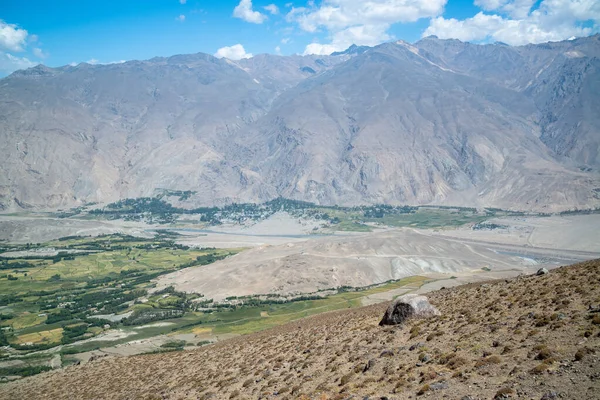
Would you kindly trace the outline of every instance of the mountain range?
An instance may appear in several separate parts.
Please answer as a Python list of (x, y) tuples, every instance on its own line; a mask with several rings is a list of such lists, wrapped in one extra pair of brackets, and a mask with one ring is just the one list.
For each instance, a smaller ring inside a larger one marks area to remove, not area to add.
[(0, 81), (0, 209), (59, 209), (93, 202), (106, 203), (125, 198), (153, 196), (166, 190), (194, 192), (184, 203), (190, 206), (265, 201), (279, 196), (323, 204), (428, 204), (494, 207), (546, 211), (600, 206), (600, 35), (567, 41), (514, 47), (499, 43), (482, 45), (428, 37), (414, 44), (398, 41), (371, 47), (353, 47), (330, 56), (289, 56), (261, 55), (235, 62), (200, 53), (105, 65), (85, 64), (52, 68), (41, 65), (14, 73)]

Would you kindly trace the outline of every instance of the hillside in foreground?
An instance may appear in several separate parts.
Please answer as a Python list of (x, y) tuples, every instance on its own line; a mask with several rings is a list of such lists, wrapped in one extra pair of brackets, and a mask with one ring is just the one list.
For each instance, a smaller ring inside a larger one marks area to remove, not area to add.
[(510, 280), (468, 285), (429, 293), (429, 299), (441, 312), (441, 316), (423, 320), (413, 320), (402, 326), (384, 327), (377, 326), (387, 304), (323, 314), (260, 333), (239, 337), (195, 350), (122, 358), (108, 358), (43, 374), (0, 386), (0, 398), (13, 399), (100, 399), (184, 399), (307, 398), (314, 399), (383, 398), (395, 399), (422, 398), (475, 399), (508, 398), (547, 399), (599, 399), (600, 393), (600, 259), (554, 270), (544, 276), (523, 276)]

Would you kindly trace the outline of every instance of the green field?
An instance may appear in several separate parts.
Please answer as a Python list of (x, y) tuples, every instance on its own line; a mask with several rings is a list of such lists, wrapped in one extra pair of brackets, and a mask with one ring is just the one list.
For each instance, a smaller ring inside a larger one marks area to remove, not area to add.
[[(475, 224), (486, 220), (491, 217), (489, 213), (482, 213), (469, 209), (455, 209), (428, 207), (415, 207), (414, 212), (400, 212), (395, 209), (385, 210), (380, 212), (378, 217), (369, 216), (368, 212), (346, 209), (328, 210), (328, 214), (340, 222), (332, 224), (331, 229), (338, 231), (350, 231), (367, 232), (372, 231), (373, 226), (402, 227), (427, 228), (432, 228), (455, 227), (467, 224)], [(496, 212), (495, 215), (501, 215)]]
[(224, 223), (239, 222), (251, 220), (259, 221), (272, 215), (277, 212), (284, 211), (297, 218), (309, 218), (328, 222), (330, 231), (351, 231), (368, 232), (372, 230), (372, 225), (400, 227), (437, 228), (458, 226), (471, 223), (475, 224), (491, 217), (511, 215), (523, 215), (523, 213), (496, 209), (479, 209), (464, 207), (430, 206), (408, 206), (375, 205), (351, 207), (319, 205), (312, 203), (282, 198), (278, 198), (261, 204), (248, 203), (244, 204), (233, 204), (221, 207), (186, 209), (175, 207), (161, 197), (149, 198), (125, 199), (100, 209), (79, 209), (72, 212), (79, 218), (90, 218), (136, 220), (154, 223), (177, 223), (179, 217), (187, 216), (188, 221), (194, 221), (207, 227)]
[[(143, 306), (134, 302), (146, 295), (148, 289), (155, 285), (150, 281), (160, 275), (186, 267), (205, 265), (241, 251), (241, 249), (192, 249), (174, 243), (172, 233), (164, 233), (150, 239), (136, 238), (124, 235), (109, 235), (92, 238), (82, 237), (72, 237), (41, 244), (13, 245), (3, 244), (0, 253), (0, 342), (9, 344), (16, 349), (25, 353), (46, 348), (53, 345), (74, 343), (101, 333), (105, 324), (115, 325), (115, 322), (92, 318), (96, 314), (123, 314)], [(183, 314), (186, 310), (181, 298), (174, 295), (150, 301), (144, 307), (165, 309), (161, 315)], [(40, 248), (55, 248), (59, 254), (35, 251)], [(9, 258), (10, 253), (20, 251), (20, 258)], [(73, 250), (87, 251), (72, 255)], [(168, 311), (173, 308), (180, 311)]]
[(154, 326), (139, 330), (129, 327), (123, 327), (124, 332), (135, 331), (135, 337), (128, 337), (120, 340), (103, 342), (99, 341), (89, 343), (69, 345), (70, 351), (77, 352), (89, 351), (103, 347), (125, 343), (131, 340), (138, 340), (159, 335), (203, 332), (217, 335), (228, 334), (247, 334), (264, 330), (303, 318), (329, 311), (351, 308), (360, 307), (362, 298), (374, 294), (388, 291), (410, 285), (418, 287), (427, 282), (426, 278), (415, 276), (361, 290), (340, 293), (316, 300), (294, 301), (281, 304), (274, 304), (259, 306), (244, 306), (233, 309), (225, 309), (214, 313), (189, 312), (182, 318), (163, 320), (171, 324), (167, 326)]
[[(217, 334), (227, 333), (244, 334), (255, 332), (290, 322), (299, 319), (325, 312), (362, 306), (361, 299), (366, 296), (399, 288), (408, 285), (420, 286), (425, 283), (426, 277), (414, 276), (368, 289), (335, 294), (323, 299), (300, 301), (283, 304), (277, 304), (264, 307), (258, 307), (250, 313), (236, 316), (230, 320), (215, 325), (213, 332)], [(261, 316), (261, 312), (266, 312), (268, 316)]]

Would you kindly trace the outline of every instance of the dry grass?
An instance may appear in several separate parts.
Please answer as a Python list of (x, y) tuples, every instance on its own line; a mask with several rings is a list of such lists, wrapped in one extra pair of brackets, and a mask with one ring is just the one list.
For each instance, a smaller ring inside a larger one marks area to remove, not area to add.
[(35, 344), (50, 343), (58, 343), (61, 341), (63, 330), (62, 328), (57, 328), (55, 329), (27, 334), (21, 335), (16, 338), (15, 343), (23, 345), (21, 344), (31, 343)]
[(467, 396), (484, 399), (513, 397), (538, 399), (551, 390), (560, 393), (563, 399), (600, 399), (600, 361), (595, 350), (600, 347), (600, 327), (589, 307), (600, 305), (600, 260), (554, 270), (546, 276), (530, 276), (481, 284), (472, 284), (431, 293), (429, 300), (443, 312), (440, 317), (411, 321), (404, 326), (379, 327), (378, 323), (387, 304), (322, 314), (259, 333), (236, 338), (190, 351), (123, 358), (105, 358), (85, 365), (70, 367), (0, 386), (0, 398), (21, 399), (129, 399), (138, 398), (185, 399), (189, 398), (238, 399), (270, 398), (277, 399), (317, 399), (378, 398), (460, 398)]

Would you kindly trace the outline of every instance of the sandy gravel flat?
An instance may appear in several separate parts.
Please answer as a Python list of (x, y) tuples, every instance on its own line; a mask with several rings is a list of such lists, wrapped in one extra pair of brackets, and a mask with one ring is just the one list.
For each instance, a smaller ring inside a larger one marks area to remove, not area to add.
[(435, 230), (437, 234), (444, 236), (482, 241), (499, 244), (506, 244), (530, 247), (574, 251), (595, 252), (600, 253), (600, 214), (593, 214), (589, 215), (540, 217), (521, 217), (499, 218), (491, 219), (487, 222), (502, 226), (502, 228), (490, 230), (474, 230), (469, 227), (463, 227), (456, 229)]
[(147, 232), (148, 229), (156, 229), (156, 225), (149, 225), (136, 222), (120, 221), (101, 221), (93, 220), (49, 218), (45, 216), (13, 216), (0, 214), (0, 240), (5, 240), (12, 243), (39, 243), (57, 239), (62, 237), (78, 235), (83, 236), (95, 236), (103, 234), (108, 234), (121, 233), (144, 237), (152, 237), (151, 233)]

